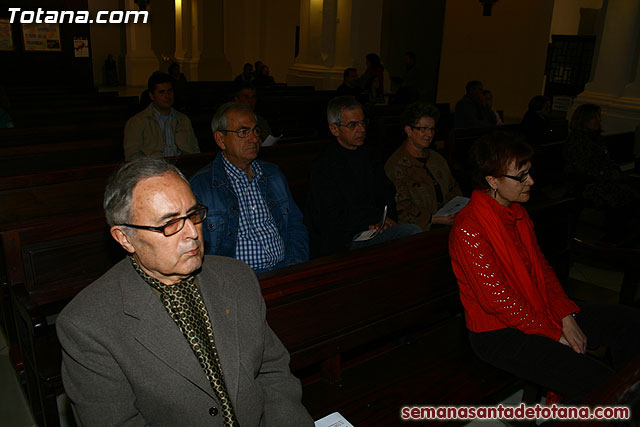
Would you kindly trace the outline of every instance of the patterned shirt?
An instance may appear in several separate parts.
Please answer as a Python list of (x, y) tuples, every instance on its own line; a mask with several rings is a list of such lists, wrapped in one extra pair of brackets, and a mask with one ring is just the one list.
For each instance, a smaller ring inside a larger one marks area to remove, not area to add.
[(285, 258), (284, 244), (273, 218), (260, 191), (258, 182), (262, 175), (262, 170), (258, 162), (251, 162), (252, 178), (251, 182), (246, 172), (232, 164), (223, 156), (225, 171), (238, 200), (240, 213), (236, 246), (235, 258), (243, 261), (255, 270), (269, 269)]
[(160, 127), (164, 138), (163, 143), (163, 157), (177, 156), (182, 154), (182, 151), (176, 146), (174, 131), (172, 124), (175, 116), (173, 108), (171, 108), (169, 115), (162, 115), (153, 105), (154, 116)]

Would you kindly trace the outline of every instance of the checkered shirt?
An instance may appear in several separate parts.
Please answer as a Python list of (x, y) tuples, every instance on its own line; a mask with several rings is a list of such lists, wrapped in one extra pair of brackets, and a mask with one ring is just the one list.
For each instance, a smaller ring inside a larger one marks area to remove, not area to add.
[(253, 178), (250, 182), (247, 175), (243, 170), (230, 163), (223, 155), (225, 171), (238, 200), (240, 213), (235, 258), (243, 261), (255, 270), (269, 269), (285, 258), (284, 243), (279, 233), (274, 220), (261, 193), (258, 182), (263, 173), (259, 164), (255, 160), (251, 164)]

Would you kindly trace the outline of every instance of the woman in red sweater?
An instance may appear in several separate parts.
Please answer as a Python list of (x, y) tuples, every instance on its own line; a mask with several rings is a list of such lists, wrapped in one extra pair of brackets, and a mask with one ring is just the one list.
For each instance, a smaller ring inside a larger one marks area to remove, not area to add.
[(530, 146), (509, 134), (497, 133), (478, 140), (470, 150), (474, 191), (470, 202), (457, 216), (451, 232), (449, 246), (453, 270), (457, 278), (472, 347), (480, 358), (493, 365), (560, 393), (567, 403), (580, 401), (614, 372), (612, 368), (586, 354), (586, 349), (606, 345), (610, 347), (615, 369), (619, 369), (640, 350), (640, 343), (637, 332), (640, 328), (640, 312), (627, 306), (576, 303), (569, 299), (537, 244), (532, 222), (520, 203), (528, 202), (534, 181), (530, 173), (533, 151)]

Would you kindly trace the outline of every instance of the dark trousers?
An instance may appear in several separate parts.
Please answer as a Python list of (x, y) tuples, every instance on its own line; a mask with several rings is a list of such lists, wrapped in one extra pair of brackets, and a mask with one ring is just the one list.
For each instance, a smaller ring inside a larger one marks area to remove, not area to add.
[(529, 335), (512, 328), (480, 333), (469, 332), (471, 345), (478, 357), (490, 364), (522, 378), (562, 394), (564, 403), (578, 403), (585, 399), (591, 392), (636, 355), (640, 353), (640, 310), (621, 305), (589, 303), (578, 303), (582, 311), (576, 315), (576, 321), (587, 338), (587, 348), (593, 349), (603, 345), (607, 346), (611, 352), (613, 368), (587, 354), (576, 353), (571, 348), (551, 339), (536, 335)]

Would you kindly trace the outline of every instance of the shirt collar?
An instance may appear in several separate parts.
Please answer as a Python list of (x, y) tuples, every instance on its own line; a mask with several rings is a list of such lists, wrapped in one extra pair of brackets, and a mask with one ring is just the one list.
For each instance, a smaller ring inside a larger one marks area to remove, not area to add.
[[(238, 167), (234, 165), (221, 153), (225, 170), (230, 179), (237, 181), (248, 181), (248, 177), (247, 173)], [(262, 175), (262, 169), (257, 161), (252, 161), (250, 165), (252, 172), (253, 179), (259, 179)]]
[(156, 109), (154, 104), (153, 103), (151, 104), (153, 113), (156, 118), (161, 120), (172, 119), (174, 116), (174, 109), (171, 107), (170, 111), (168, 115), (163, 115)]

